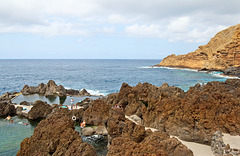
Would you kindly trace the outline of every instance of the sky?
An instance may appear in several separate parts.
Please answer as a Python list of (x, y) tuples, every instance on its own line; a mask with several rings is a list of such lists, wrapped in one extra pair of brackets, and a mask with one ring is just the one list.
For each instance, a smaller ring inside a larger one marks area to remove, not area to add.
[(171, 54), (185, 54), (196, 50), (198, 46), (206, 44), (216, 33), (230, 26), (240, 23), (240, 0), (139, 0), (0, 0), (0, 59), (161, 59)]

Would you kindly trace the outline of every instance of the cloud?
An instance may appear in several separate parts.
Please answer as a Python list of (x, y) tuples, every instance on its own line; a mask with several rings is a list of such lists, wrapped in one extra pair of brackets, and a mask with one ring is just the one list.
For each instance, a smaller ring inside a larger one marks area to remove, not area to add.
[(132, 37), (146, 37), (165, 38), (171, 41), (181, 40), (189, 42), (199, 42), (206, 41), (213, 34), (226, 27), (239, 23), (240, 11), (239, 9), (240, 1), (236, 0), (231, 0), (227, 1), (223, 0), (210, 0), (206, 2), (202, 0), (196, 0), (192, 1), (188, 0), (183, 0), (179, 2), (175, 0), (152, 0), (148, 1), (130, 0), (113, 0), (67, 0), (69, 1), (57, 0), (1, 0), (0, 5), (0, 33), (16, 32), (20, 32), (36, 34), (47, 36), (65, 35), (84, 36), (94, 35), (99, 33), (108, 34), (120, 33)]

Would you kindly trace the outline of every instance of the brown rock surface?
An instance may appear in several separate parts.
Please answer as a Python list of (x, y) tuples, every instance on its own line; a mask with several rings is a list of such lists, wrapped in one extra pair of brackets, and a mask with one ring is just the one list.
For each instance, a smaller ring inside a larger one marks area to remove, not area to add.
[(33, 135), (29, 138), (25, 138), (22, 142), (20, 146), (20, 150), (18, 151), (17, 156), (21, 156), (24, 155), (28, 156), (33, 155), (54, 155), (52, 156), (60, 155), (64, 155), (68, 156), (72, 155), (81, 156), (89, 156), (89, 155), (93, 156), (97, 155), (95, 150), (92, 146), (88, 144), (83, 142), (80, 135), (78, 133), (74, 128), (74, 125), (71, 119), (61, 114), (55, 114), (45, 119), (47, 120), (42, 120), (35, 129)]
[(32, 120), (35, 120), (39, 118), (46, 118), (48, 114), (49, 115), (52, 111), (53, 109), (51, 105), (47, 104), (47, 103), (40, 100), (39, 100), (35, 102), (34, 102), (33, 106), (29, 112), (28, 113), (28, 118)]
[(84, 89), (81, 91), (70, 89), (68, 90), (66, 89), (61, 85), (58, 86), (53, 80), (48, 80), (50, 81), (46, 84), (42, 84), (44, 83), (39, 84), (38, 87), (31, 86), (25, 85), (21, 91), (21, 92), (23, 95), (36, 94), (41, 94), (45, 96), (52, 96), (56, 95), (61, 97), (62, 95), (63, 97), (68, 95), (73, 96), (89, 96), (90, 94)]
[(161, 61), (157, 66), (175, 67), (186, 68), (199, 69), (218, 70), (222, 70), (226, 69), (230, 67), (235, 67), (240, 66), (240, 24), (234, 26), (232, 26), (216, 34), (207, 44), (203, 46), (199, 46), (199, 48), (195, 51), (184, 55), (180, 55), (176, 56), (175, 54), (171, 55), (168, 56)]
[(16, 113), (16, 109), (15, 109), (14, 105), (11, 104), (6, 102), (0, 102), (0, 116), (12, 115)]
[(84, 112), (83, 115), (83, 120), (87, 121), (86, 122), (86, 124), (93, 125), (105, 125), (109, 117), (109, 110), (111, 106), (106, 103), (105, 101), (98, 99), (94, 101), (93, 102)]
[[(135, 87), (131, 87), (126, 84), (123, 85), (119, 93), (108, 97), (108, 102), (110, 105), (119, 104), (119, 103), (123, 104), (126, 115), (138, 115), (143, 121), (143, 125), (147, 127), (152, 127), (169, 134), (178, 136), (183, 140), (192, 141), (206, 144), (210, 144), (211, 140), (211, 134), (217, 130), (220, 130), (226, 133), (236, 134), (240, 134), (240, 80), (229, 79), (224, 82), (210, 82), (205, 85), (198, 84), (190, 88), (188, 92), (184, 93), (181, 89), (163, 84), (160, 88), (147, 83), (139, 84)], [(118, 132), (123, 129), (123, 121), (118, 121), (110, 118), (108, 124), (117, 125), (113, 131), (117, 137)]]
[(111, 116), (108, 121), (107, 125), (109, 134), (109, 143), (108, 156), (115, 155), (165, 155), (179, 155), (192, 156), (193, 154), (187, 147), (183, 145), (175, 138), (171, 138), (168, 134), (160, 132), (155, 132), (153, 133), (149, 131), (145, 131), (145, 127), (136, 124), (126, 119), (122, 110), (115, 108), (110, 110)]

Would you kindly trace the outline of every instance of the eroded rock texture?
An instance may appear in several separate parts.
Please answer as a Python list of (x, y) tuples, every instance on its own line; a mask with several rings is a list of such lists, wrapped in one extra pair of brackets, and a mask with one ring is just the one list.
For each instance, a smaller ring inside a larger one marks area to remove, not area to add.
[(217, 70), (223, 70), (232, 67), (239, 67), (240, 65), (240, 24), (234, 26), (232, 26), (216, 34), (207, 44), (203, 46), (199, 46), (199, 48), (195, 51), (184, 55), (180, 55), (176, 56), (175, 54), (171, 55), (168, 56), (161, 61), (158, 65), (159, 66), (175, 67), (186, 68), (200, 69)]
[(20, 146), (20, 150), (18, 151), (17, 156), (21, 156), (23, 155), (27, 156), (34, 155), (45, 155), (51, 155), (55, 156), (60, 155), (71, 156), (69, 155), (84, 156), (95, 156), (96, 154), (95, 148), (88, 144), (83, 142), (80, 135), (79, 135), (77, 131), (75, 131), (74, 125), (72, 120), (62, 114), (55, 114), (45, 119), (47, 120), (42, 120), (38, 125), (34, 131), (34, 134), (29, 138), (25, 138), (22, 142)]

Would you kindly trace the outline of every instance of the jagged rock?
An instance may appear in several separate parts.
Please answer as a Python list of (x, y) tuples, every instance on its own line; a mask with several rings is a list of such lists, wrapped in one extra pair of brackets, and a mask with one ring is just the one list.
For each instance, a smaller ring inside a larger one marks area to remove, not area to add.
[(84, 112), (89, 106), (90, 106), (93, 101), (93, 100), (89, 98), (85, 98), (83, 101), (76, 103), (77, 106), (82, 107), (83, 107)]
[[(187, 93), (176, 87), (171, 87), (164, 83), (160, 88), (147, 83), (139, 84), (135, 87), (131, 87), (126, 84), (123, 85), (119, 93), (111, 95), (107, 98), (107, 103), (113, 106), (120, 103), (124, 106), (123, 113), (129, 116), (134, 115), (139, 116), (143, 121), (144, 126), (155, 128), (161, 131), (166, 132), (172, 135), (179, 136), (179, 138), (183, 140), (197, 142), (205, 144), (211, 144), (211, 135), (218, 129), (226, 133), (235, 134), (240, 134), (240, 105), (239, 107), (240, 99), (240, 80), (229, 79), (224, 82), (210, 82), (205, 85), (196, 84), (195, 86), (190, 88)], [(119, 134), (118, 133), (123, 127), (116, 126), (112, 133), (110, 129), (109, 135)], [(111, 120), (111, 117), (108, 122), (114, 125), (123, 121)], [(123, 123), (118, 125), (124, 125)]]
[(53, 96), (58, 95), (56, 96), (64, 97), (68, 95), (73, 96), (90, 96), (90, 94), (84, 89), (81, 91), (70, 89), (68, 90), (66, 89), (61, 85), (58, 86), (53, 80), (48, 80), (50, 81), (46, 84), (42, 84), (44, 83), (39, 84), (38, 87), (31, 86), (25, 85), (21, 91), (21, 92), (23, 95), (36, 94), (41, 94), (47, 97), (49, 96)]
[(235, 76), (240, 77), (240, 67), (232, 67), (230, 68), (229, 68), (223, 71), (223, 74), (227, 75), (231, 75)]
[(20, 146), (20, 150), (18, 151), (17, 156), (28, 155), (68, 155), (66, 156), (74, 155), (79, 156), (83, 155), (87, 156), (88, 155), (95, 156), (96, 154), (95, 148), (85, 142), (84, 144), (81, 138), (81, 137), (75, 129), (74, 126), (73, 121), (66, 116), (65, 116), (61, 114), (54, 114), (46, 119), (41, 121), (37, 126), (34, 131), (33, 135), (29, 138), (25, 138), (22, 142)]
[(145, 128), (130, 121), (125, 118), (122, 110), (116, 109), (110, 109), (111, 116), (107, 122), (107, 126), (109, 134), (109, 141), (108, 156), (113, 155), (172, 155), (176, 155), (189, 156), (193, 155), (192, 151), (191, 151), (179, 141), (175, 138), (171, 138), (168, 134), (160, 132), (155, 132), (153, 133), (149, 131), (145, 131)]
[(15, 97), (16, 92), (12, 93), (8, 92), (0, 96), (0, 101), (5, 102), (11, 102), (11, 99)]
[(22, 94), (25, 95), (35, 94), (39, 92), (37, 92), (37, 87), (33, 87), (31, 86), (29, 87), (28, 85), (24, 85), (23, 89), (21, 91)]
[(12, 115), (16, 113), (16, 109), (15, 109), (14, 105), (10, 104), (6, 102), (0, 102), (0, 116)]
[(82, 89), (79, 93), (79, 95), (86, 96), (90, 96), (90, 92), (89, 94), (86, 89)]
[(39, 100), (35, 102), (34, 102), (33, 106), (29, 112), (28, 113), (28, 118), (32, 120), (35, 120), (39, 118), (45, 118), (51, 113), (53, 109), (51, 105), (47, 104), (47, 103), (40, 100)]
[(200, 69), (215, 70), (224, 70), (231, 67), (239, 67), (240, 65), (240, 24), (236, 24), (238, 25), (232, 26), (216, 34), (207, 44), (203, 46), (199, 46), (199, 48), (194, 52), (189, 53), (184, 55), (180, 55), (176, 56), (175, 54), (171, 55), (168, 56), (161, 61), (157, 66), (177, 67), (184, 68)]
[(83, 116), (83, 120), (85, 120), (87, 124), (92, 125), (105, 125), (109, 117), (109, 109), (112, 107), (105, 102), (105, 101), (98, 99), (94, 101), (93, 102), (84, 112)]

